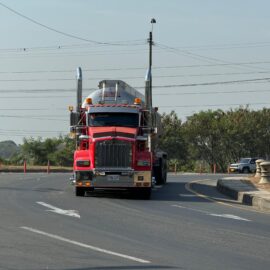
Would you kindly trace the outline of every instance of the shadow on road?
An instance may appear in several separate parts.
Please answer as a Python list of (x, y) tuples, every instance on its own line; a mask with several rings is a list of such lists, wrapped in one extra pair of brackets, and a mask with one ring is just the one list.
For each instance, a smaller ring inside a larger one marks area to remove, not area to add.
[(237, 201), (237, 198), (235, 198), (232, 196), (229, 197), (219, 192), (215, 185), (214, 186), (208, 185), (202, 182), (198, 183), (193, 183), (191, 186), (192, 190), (196, 191), (197, 192), (202, 195), (206, 196), (210, 196), (210, 198), (219, 202), (229, 203), (231, 204), (238, 205), (242, 205), (242, 203)]
[(144, 265), (142, 266), (111, 266), (99, 267), (95, 267), (77, 268), (70, 268), (70, 270), (134, 270), (151, 269), (185, 269), (181, 267), (164, 266), (154, 265)]
[[(151, 201), (168, 201), (177, 202), (181, 201), (194, 202), (202, 203), (200, 202), (210, 202), (189, 192), (185, 187), (188, 182), (170, 182), (165, 185), (161, 186), (155, 186), (152, 190)], [(115, 199), (138, 200), (144, 200), (136, 195), (128, 191), (122, 190), (124, 191), (114, 190), (95, 190), (94, 192), (90, 192), (86, 193), (86, 197), (106, 198)]]

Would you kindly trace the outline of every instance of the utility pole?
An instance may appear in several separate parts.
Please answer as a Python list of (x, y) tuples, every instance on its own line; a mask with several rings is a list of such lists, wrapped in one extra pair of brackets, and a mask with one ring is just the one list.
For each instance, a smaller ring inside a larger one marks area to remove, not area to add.
[[(149, 72), (150, 76), (149, 80), (150, 78), (149, 96), (152, 97), (152, 52), (153, 40), (153, 24), (157, 22), (156, 21), (153, 17), (151, 20), (152, 28), (150, 32), (149, 33), (149, 40), (148, 38), (149, 46)], [(152, 107), (152, 98), (151, 99), (150, 104), (148, 104), (151, 109)]]
[(145, 82), (145, 94), (146, 110), (148, 111), (147, 124), (148, 130), (149, 128), (148, 135), (148, 147), (151, 152), (152, 143), (151, 142), (151, 135), (153, 126), (152, 119), (152, 70), (151, 72), (152, 66), (152, 51), (153, 39), (152, 35), (153, 29), (153, 24), (157, 22), (156, 21), (153, 17), (151, 20), (152, 28), (150, 32), (149, 33), (149, 37), (148, 41), (149, 45), (149, 67), (146, 75)]

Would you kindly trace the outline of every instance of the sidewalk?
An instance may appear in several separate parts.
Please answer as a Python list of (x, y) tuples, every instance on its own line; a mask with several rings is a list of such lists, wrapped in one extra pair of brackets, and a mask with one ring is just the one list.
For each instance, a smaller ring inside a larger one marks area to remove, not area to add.
[(217, 189), (222, 193), (229, 196), (243, 204), (252, 206), (260, 210), (266, 211), (270, 211), (270, 184), (258, 184), (259, 179), (252, 177), (245, 177), (229, 177), (223, 178), (218, 180), (217, 185)]

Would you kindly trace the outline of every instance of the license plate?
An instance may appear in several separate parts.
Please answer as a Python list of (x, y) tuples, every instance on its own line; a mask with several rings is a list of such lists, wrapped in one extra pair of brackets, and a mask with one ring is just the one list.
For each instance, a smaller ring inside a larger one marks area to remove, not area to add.
[(110, 181), (119, 181), (119, 175), (107, 175), (107, 180)]

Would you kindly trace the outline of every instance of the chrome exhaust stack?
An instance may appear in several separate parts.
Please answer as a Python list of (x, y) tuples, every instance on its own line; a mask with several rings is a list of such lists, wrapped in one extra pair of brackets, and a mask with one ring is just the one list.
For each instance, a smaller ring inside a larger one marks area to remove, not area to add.
[(77, 71), (77, 106), (76, 110), (79, 114), (82, 106), (82, 72), (81, 67), (78, 67), (76, 71)]
[(106, 82), (105, 80), (102, 84), (102, 98), (101, 103), (104, 104), (105, 102), (105, 96), (106, 86)]
[(146, 74), (145, 81), (145, 104), (146, 108), (150, 113), (152, 109), (152, 78), (151, 69), (148, 69)]
[(147, 132), (146, 133), (148, 138), (147, 141), (148, 147), (151, 152), (151, 148), (152, 144), (151, 142), (152, 124), (152, 80), (151, 69), (150, 67), (147, 71), (145, 79), (145, 105), (147, 113), (147, 129), (146, 127)]

